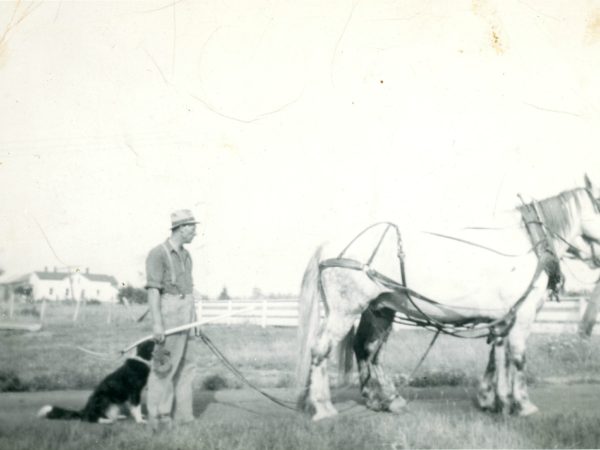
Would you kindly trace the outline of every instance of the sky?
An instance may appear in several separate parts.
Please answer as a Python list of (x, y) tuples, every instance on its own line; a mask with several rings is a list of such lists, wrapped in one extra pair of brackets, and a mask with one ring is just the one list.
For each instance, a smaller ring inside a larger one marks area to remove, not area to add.
[(0, 263), (6, 278), (46, 267), (74, 267), (114, 275), (120, 282), (143, 286), (147, 251), (168, 237), (171, 211), (189, 207), (201, 222), (196, 239), (188, 246), (193, 258), (196, 289), (212, 297), (226, 285), (232, 295), (246, 296), (256, 287), (265, 292), (296, 293), (309, 257), (322, 241), (339, 240), (343, 244), (371, 223), (379, 221), (412, 222), (442, 231), (448, 223), (476, 224), (518, 204), (517, 194), (539, 199), (582, 185), (585, 172), (600, 184), (600, 4), (592, 1), (454, 1), (324, 0), (155, 1), (108, 1), (0, 2)]

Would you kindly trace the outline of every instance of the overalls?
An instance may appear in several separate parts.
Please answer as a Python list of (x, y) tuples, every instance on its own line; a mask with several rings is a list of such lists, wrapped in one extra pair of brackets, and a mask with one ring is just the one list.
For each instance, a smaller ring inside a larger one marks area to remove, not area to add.
[[(186, 359), (186, 349), (190, 331), (185, 331), (165, 337), (163, 346), (170, 354), (171, 369), (166, 373), (158, 373), (154, 366), (149, 376), (148, 383), (147, 405), (150, 424), (155, 430), (160, 422), (171, 425), (171, 418), (179, 423), (185, 423), (194, 420), (192, 404), (193, 400), (192, 384), (195, 373), (195, 366)], [(178, 326), (190, 323), (195, 319), (195, 308), (193, 294), (179, 295), (164, 293), (161, 296), (161, 311), (165, 330)], [(175, 285), (175, 272), (170, 253), (163, 243), (169, 263), (171, 274), (171, 281)]]

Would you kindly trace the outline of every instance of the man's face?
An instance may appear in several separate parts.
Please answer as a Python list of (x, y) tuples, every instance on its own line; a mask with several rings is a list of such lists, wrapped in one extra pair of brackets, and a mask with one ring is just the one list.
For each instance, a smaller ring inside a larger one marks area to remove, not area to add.
[(196, 234), (196, 224), (188, 224), (190, 225), (185, 225), (181, 227), (181, 231), (182, 241), (184, 243), (191, 243), (194, 238)]

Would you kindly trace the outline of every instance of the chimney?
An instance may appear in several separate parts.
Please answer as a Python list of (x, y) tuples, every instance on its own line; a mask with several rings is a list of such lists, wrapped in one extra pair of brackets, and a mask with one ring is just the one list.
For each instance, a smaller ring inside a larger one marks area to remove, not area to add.
[(47, 273), (48, 271), (48, 266), (45, 266), (44, 268), (44, 272)]
[(85, 273), (88, 274), (89, 274), (89, 267), (87, 267)]
[(57, 272), (57, 268), (55, 265), (54, 270), (55, 274)]

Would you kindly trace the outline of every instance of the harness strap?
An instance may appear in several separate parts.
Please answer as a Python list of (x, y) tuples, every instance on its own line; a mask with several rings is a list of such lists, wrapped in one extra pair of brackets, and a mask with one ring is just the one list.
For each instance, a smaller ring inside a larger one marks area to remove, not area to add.
[(419, 293), (404, 285), (399, 283), (383, 274), (371, 268), (368, 264), (364, 264), (352, 259), (344, 258), (333, 258), (322, 261), (320, 264), (321, 268), (324, 269), (337, 267), (338, 268), (344, 268), (361, 271), (365, 272), (372, 280), (389, 288), (409, 294), (417, 298), (436, 305), (445, 306), (441, 303), (428, 297)]
[[(423, 311), (417, 304), (413, 298), (419, 299), (442, 308), (449, 307), (406, 286), (401, 284), (373, 269), (370, 266), (351, 259), (343, 258), (333, 258), (322, 261), (320, 265), (321, 271), (330, 268), (343, 268), (353, 270), (362, 271), (374, 282), (394, 291), (406, 294), (407, 297), (413, 307), (423, 316), (426, 325), (432, 326), (437, 330), (446, 334), (456, 336), (455, 326), (443, 323), (433, 318)], [(532, 290), (536, 280), (544, 269), (544, 263), (539, 259), (534, 275), (525, 291), (502, 318), (485, 322), (485, 328), (490, 330), (490, 334), (494, 336), (504, 336), (508, 331), (514, 320), (517, 310)], [(418, 321), (412, 319), (415, 323)], [(478, 338), (484, 336), (475, 336)]]
[[(337, 258), (333, 258), (322, 261), (319, 266), (319, 287), (327, 309), (326, 296), (322, 284), (322, 271), (333, 267), (362, 271), (374, 282), (394, 291), (404, 293), (414, 309), (424, 317), (424, 324), (412, 317), (407, 318), (418, 325), (432, 327), (441, 332), (458, 337), (468, 337), (457, 334), (455, 325), (442, 323), (428, 315), (418, 306), (413, 297), (444, 308), (448, 307), (409, 288), (405, 275), (404, 264), (404, 255), (402, 247), (401, 236), (397, 226), (389, 222), (380, 222), (367, 228), (357, 235), (344, 249)], [(549, 287), (556, 289), (562, 276), (558, 260), (540, 220), (537, 209), (533, 205), (535, 216), (535, 223), (539, 223), (544, 237), (535, 243), (529, 225), (534, 222), (523, 219), (531, 239), (534, 244), (534, 250), (539, 259), (533, 276), (525, 291), (502, 318), (487, 322), (479, 321), (474, 326), (485, 322), (485, 328), (489, 330), (488, 342), (494, 338), (505, 336), (513, 325), (518, 309), (531, 292), (537, 280), (543, 271), (547, 273), (549, 278)], [(401, 284), (371, 268), (370, 263), (374, 258), (384, 238), (390, 227), (394, 228), (396, 232), (401, 278)], [(343, 256), (350, 246), (369, 229), (383, 224), (387, 226), (367, 264), (348, 258)], [(524, 209), (528, 212), (527, 204)], [(550, 280), (554, 281), (550, 286)], [(437, 235), (444, 238), (444, 235)], [(466, 323), (473, 323), (473, 320)], [(543, 251), (538, 250), (542, 247)]]
[(163, 241), (162, 246), (162, 247), (166, 254), (169, 263), (171, 275), (171, 281), (173, 285), (176, 285), (176, 277), (174, 265), (170, 252), (166, 245)]
[(409, 376), (408, 378), (409, 382), (412, 380), (415, 374), (425, 360), (431, 349), (435, 343), (441, 332), (441, 330), (437, 330), (428, 347), (413, 370)]

